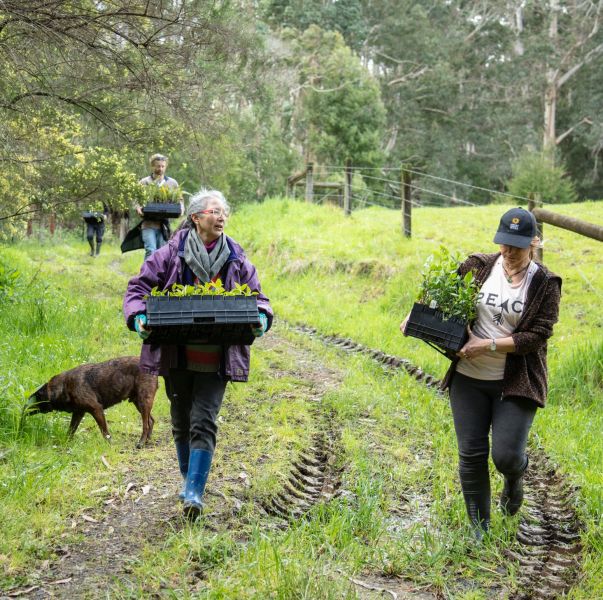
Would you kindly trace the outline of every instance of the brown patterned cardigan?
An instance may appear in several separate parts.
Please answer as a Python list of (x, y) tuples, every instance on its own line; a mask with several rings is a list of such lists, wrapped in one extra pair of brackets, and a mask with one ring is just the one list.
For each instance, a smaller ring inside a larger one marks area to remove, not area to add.
[[(545, 405), (548, 387), (547, 362), (547, 341), (553, 332), (553, 327), (558, 319), (562, 279), (538, 263), (538, 270), (534, 275), (528, 289), (522, 316), (512, 336), (515, 344), (515, 350), (507, 354), (503, 379), (502, 398), (513, 397), (521, 397), (531, 399), (541, 407)], [(458, 268), (462, 277), (471, 269), (479, 286), (484, 283), (501, 253), (493, 254), (471, 254)], [(453, 376), (456, 371), (457, 357), (455, 357), (442, 382), (442, 389), (447, 389), (450, 385)]]

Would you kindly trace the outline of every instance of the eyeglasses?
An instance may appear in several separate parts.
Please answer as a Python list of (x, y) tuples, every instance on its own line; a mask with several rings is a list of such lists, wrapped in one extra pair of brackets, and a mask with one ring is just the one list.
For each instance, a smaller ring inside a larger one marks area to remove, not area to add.
[(205, 210), (199, 211), (200, 214), (204, 214), (216, 216), (217, 217), (222, 215), (226, 218), (230, 217), (229, 216), (229, 211), (222, 209), (209, 209)]

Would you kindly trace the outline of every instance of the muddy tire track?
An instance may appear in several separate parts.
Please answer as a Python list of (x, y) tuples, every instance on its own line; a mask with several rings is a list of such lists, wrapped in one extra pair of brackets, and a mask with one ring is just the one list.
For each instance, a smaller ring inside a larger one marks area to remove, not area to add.
[(341, 470), (336, 467), (338, 432), (323, 432), (316, 437), (304, 453), (300, 453), (298, 459), (294, 462), (288, 478), (280, 492), (263, 505), (266, 512), (271, 515), (287, 521), (301, 518), (320, 502), (328, 502), (337, 494), (341, 483)]
[[(322, 400), (326, 392), (341, 385), (343, 374), (339, 372), (316, 365), (314, 357), (314, 368), (310, 369), (304, 368), (305, 380), (311, 384), (311, 392), (308, 399), (312, 406), (311, 414), (315, 423), (316, 434), (306, 448), (295, 459), (281, 490), (261, 505), (266, 513), (282, 521), (280, 527), (285, 527), (288, 521), (302, 517), (318, 504), (330, 501), (339, 492), (342, 469), (337, 466), (341, 452), (339, 441), (341, 433), (333, 414), (322, 406)], [(307, 365), (308, 358), (311, 354), (283, 338), (278, 338), (278, 345), (287, 347), (288, 352), (296, 356), (298, 365)]]
[(387, 354), (380, 350), (369, 348), (348, 338), (343, 338), (338, 336), (322, 334), (317, 330), (307, 325), (299, 325), (295, 326), (291, 326), (293, 330), (303, 334), (308, 335), (326, 344), (348, 352), (358, 353), (367, 355), (386, 368), (393, 370), (402, 370), (426, 386), (431, 389), (438, 389), (441, 383), (437, 378), (427, 373), (420, 367), (415, 365), (408, 359)]
[(582, 559), (581, 531), (583, 527), (576, 511), (577, 491), (566, 483), (546, 456), (539, 452), (535, 457), (526, 474), (525, 483), (527, 490), (517, 537), (519, 552), (508, 551), (508, 556), (519, 563), (519, 580), (520, 588), (516, 594), (510, 597), (514, 600), (546, 600), (566, 595), (579, 579)]
[[(531, 464), (525, 477), (525, 502), (521, 512), (521, 519), (516, 538), (518, 551), (506, 550), (507, 557), (517, 562), (519, 569), (519, 590), (510, 596), (513, 600), (549, 600), (566, 595), (579, 580), (582, 561), (581, 531), (583, 527), (576, 509), (578, 492), (557, 472), (552, 462), (540, 448), (531, 449)], [(317, 339), (325, 344), (347, 352), (354, 352), (368, 356), (389, 370), (402, 370), (429, 388), (439, 390), (440, 382), (407, 359), (386, 354), (382, 351), (369, 348), (348, 338), (322, 334), (312, 327), (303, 325), (289, 325), (293, 330)]]

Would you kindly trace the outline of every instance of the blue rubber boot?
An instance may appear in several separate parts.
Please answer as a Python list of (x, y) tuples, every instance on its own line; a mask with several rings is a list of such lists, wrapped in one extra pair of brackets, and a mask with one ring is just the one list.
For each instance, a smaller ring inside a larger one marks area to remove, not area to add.
[(189, 466), (189, 462), (190, 446), (188, 441), (176, 441), (175, 444), (179, 466), (183, 479), (183, 483), (182, 488), (179, 494), (179, 499), (183, 502), (185, 495), (186, 482)]
[(193, 448), (190, 452), (188, 475), (187, 476), (183, 511), (185, 516), (190, 520), (195, 520), (202, 513), (203, 507), (202, 498), (212, 462), (213, 453), (207, 450)]

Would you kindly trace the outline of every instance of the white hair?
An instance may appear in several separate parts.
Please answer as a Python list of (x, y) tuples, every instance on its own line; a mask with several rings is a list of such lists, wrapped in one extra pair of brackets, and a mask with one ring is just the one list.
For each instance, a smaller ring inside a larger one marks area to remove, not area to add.
[(206, 209), (212, 199), (219, 202), (225, 212), (230, 212), (230, 207), (223, 194), (217, 190), (210, 190), (203, 188), (190, 198), (188, 207), (186, 212), (187, 216), (187, 225), (192, 228), (194, 225), (192, 221), (192, 215), (196, 214)]

